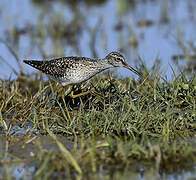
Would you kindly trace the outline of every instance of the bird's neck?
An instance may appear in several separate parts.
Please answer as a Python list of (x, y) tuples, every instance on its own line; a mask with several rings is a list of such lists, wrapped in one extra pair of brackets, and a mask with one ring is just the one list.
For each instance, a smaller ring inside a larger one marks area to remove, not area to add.
[(95, 62), (98, 68), (99, 66), (100, 68), (101, 69), (107, 69), (112, 67), (114, 66), (110, 64), (107, 59), (99, 59), (95, 60)]

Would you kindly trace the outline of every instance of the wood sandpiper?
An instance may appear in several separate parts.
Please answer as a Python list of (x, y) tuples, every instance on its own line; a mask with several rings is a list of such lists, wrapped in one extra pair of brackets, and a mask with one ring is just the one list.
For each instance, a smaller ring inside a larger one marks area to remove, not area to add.
[(99, 73), (107, 69), (114, 67), (122, 67), (126, 68), (140, 76), (142, 75), (135, 69), (127, 64), (124, 57), (119, 53), (117, 52), (110, 52), (105, 58), (101, 59), (93, 59), (85, 57), (77, 57), (73, 56), (67, 57), (63, 57), (47, 61), (29, 60), (24, 60), (24, 64), (25, 63), (39, 70), (47, 75), (52, 79), (64, 86), (72, 84), (75, 84), (83, 82), (89, 79)]

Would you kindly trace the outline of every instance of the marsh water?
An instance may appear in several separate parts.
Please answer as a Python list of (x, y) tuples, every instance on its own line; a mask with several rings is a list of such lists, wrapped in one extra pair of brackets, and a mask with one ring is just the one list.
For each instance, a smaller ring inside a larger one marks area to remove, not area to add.
[[(168, 79), (172, 79), (173, 71), (177, 73), (184, 70), (188, 73), (194, 71), (196, 63), (195, 57), (196, 41), (196, 4), (194, 0), (128, 0), (120, 1), (122, 0), (75, 1), (19, 0), (0, 0), (0, 78), (7, 79), (15, 79), (21, 72), (30, 73), (35, 72), (34, 69), (22, 63), (22, 59), (49, 59), (54, 57), (67, 56), (83, 56), (97, 58), (102, 58), (112, 51), (119, 51), (123, 53), (129, 64), (140, 69), (142, 62), (146, 64), (148, 70), (155, 69)], [(17, 147), (9, 147), (9, 152), (16, 157), (24, 156), (29, 157), (33, 157), (36, 148), (28, 144), (25, 137), (31, 130), (33, 125), (27, 124), (23, 129), (18, 126), (13, 127), (8, 136), (15, 134), (21, 139)], [(123, 174), (123, 178), (133, 177), (136, 179), (145, 179), (149, 177), (155, 177), (158, 179), (183, 179), (196, 178), (196, 172), (194, 167), (191, 171), (185, 170), (175, 173), (152, 176), (154, 172), (152, 168), (146, 171), (147, 167), (141, 166), (140, 171)], [(34, 163), (27, 164), (17, 161), (9, 170), (15, 179), (31, 179), (31, 174), (35, 171)], [(51, 142), (50, 138), (39, 135), (39, 131), (34, 129), (34, 139), (38, 138), (42, 143), (45, 148), (58, 150)], [(0, 154), (7, 151), (7, 140), (1, 134), (5, 134), (4, 130), (0, 130)], [(138, 78), (136, 76), (125, 69), (119, 67), (118, 71), (121, 76)], [(67, 148), (73, 146), (72, 141), (65, 137), (61, 139)], [(22, 143), (26, 143), (22, 153), (20, 147), (24, 145)], [(109, 172), (102, 170), (103, 177)], [(115, 177), (121, 177), (120, 171), (119, 171)], [(0, 179), (4, 178), (0, 174)]]
[[(195, 64), (194, 58), (195, 36), (194, 30), (195, 28), (196, 14), (194, 10), (196, 5), (194, 1), (176, 0), (172, 1), (168, 0), (162, 1), (155, 0), (139, 1), (122, 1), (118, 0), (86, 1), (82, 2), (72, 1), (54, 1), (50, 2), (42, 0), (41, 1), (21, 0), (20, 2), (12, 0), (8, 1), (3, 0), (0, 2), (1, 12), (0, 31), (1, 39), (9, 44), (13, 48), (17, 55), (21, 66), (19, 66), (15, 58), (6, 46), (2, 43), (0, 44), (1, 56), (0, 77), (15, 77), (11, 67), (12, 67), (18, 72), (23, 67), (26, 72), (30, 72), (35, 71), (22, 63), (22, 59), (39, 59), (66, 56), (84, 56), (98, 58), (102, 58), (112, 51), (119, 51), (123, 53), (129, 64), (138, 67), (141, 65), (141, 60), (145, 62), (148, 69), (159, 66), (164, 76), (171, 77), (172, 68), (178, 72), (177, 68), (186, 68)], [(121, 74), (127, 76), (133, 76), (128, 70), (120, 69)], [(185, 58), (185, 56), (190, 56), (190, 58)]]

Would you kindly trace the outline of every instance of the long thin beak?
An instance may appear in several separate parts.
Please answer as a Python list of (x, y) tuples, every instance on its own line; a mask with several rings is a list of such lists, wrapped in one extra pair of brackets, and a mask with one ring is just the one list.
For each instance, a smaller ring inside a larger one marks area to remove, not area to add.
[(139, 76), (142, 76), (142, 74), (137, 71), (137, 70), (127, 64), (125, 64), (125, 68), (126, 68), (133, 72)]

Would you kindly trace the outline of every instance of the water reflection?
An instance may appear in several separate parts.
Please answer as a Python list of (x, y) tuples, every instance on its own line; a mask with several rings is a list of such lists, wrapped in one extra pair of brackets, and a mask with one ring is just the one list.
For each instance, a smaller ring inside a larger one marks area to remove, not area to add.
[[(132, 64), (138, 64), (138, 54), (145, 61), (150, 70), (156, 60), (160, 60), (161, 64), (161, 69), (170, 76), (171, 70), (169, 66), (172, 62), (172, 56), (179, 57), (185, 56), (181, 62), (179, 58), (175, 58), (175, 63), (182, 71), (182, 67), (189, 71), (193, 71), (195, 67), (194, 61), (190, 57), (194, 56), (195, 52), (194, 44), (195, 14), (193, 10), (196, 5), (191, 1), (138, 1), (137, 3), (134, 1), (105, 1), (101, 0), (97, 1), (48, 1), (44, 0), (40, 1), (22, 1), (20, 8), (15, 1), (8, 3), (4, 0), (0, 4), (2, 8), (1, 19), (1, 27), (3, 27), (0, 32), (3, 38), (13, 50), (11, 53), (4, 44), (0, 43), (1, 55), (0, 53), (1, 72), (0, 77), (9, 76), (13, 69), (20, 71), (13, 53), (17, 54), (20, 60), (27, 58), (34, 58), (38, 59), (69, 55), (79, 55), (91, 57), (103, 57), (110, 51), (118, 50), (124, 53), (128, 60), (132, 61)], [(121, 70), (126, 75), (127, 71)], [(32, 70), (26, 66), (25, 69)], [(7, 15), (8, 8), (10, 12)], [(182, 32), (180, 35), (179, 30)]]

